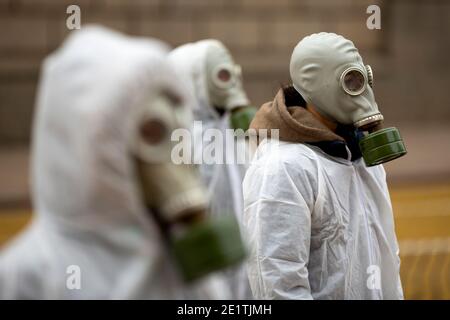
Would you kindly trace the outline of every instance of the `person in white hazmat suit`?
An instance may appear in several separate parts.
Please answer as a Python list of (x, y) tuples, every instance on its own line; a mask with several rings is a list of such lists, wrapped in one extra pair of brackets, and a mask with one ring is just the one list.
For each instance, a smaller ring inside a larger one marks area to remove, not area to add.
[(279, 129), (279, 140), (265, 139), (259, 144), (255, 157), (246, 174), (243, 185), (245, 211), (243, 220), (250, 245), (250, 252), (248, 273), (253, 294), (257, 299), (402, 299), (403, 295), (399, 272), (399, 251), (394, 228), (393, 214), (384, 170), (381, 164), (407, 153), (396, 128), (381, 129), (382, 116), (374, 99), (372, 69), (365, 65), (353, 43), (341, 36), (331, 33), (318, 33), (305, 37), (294, 49), (290, 64), (290, 72), (293, 84), (280, 90), (273, 101), (262, 105), (251, 124), (251, 129)]
[[(204, 258), (191, 245), (212, 229), (203, 226), (206, 214), (202, 213), (207, 203), (202, 185), (193, 168), (186, 166), (177, 166), (170, 162), (171, 143), (170, 133), (177, 128), (187, 128), (191, 122), (190, 104), (192, 99), (179, 80), (167, 59), (168, 47), (158, 40), (128, 37), (101, 27), (85, 26), (82, 30), (73, 32), (59, 49), (45, 60), (38, 90), (37, 110), (34, 124), (32, 154), (32, 174), (34, 213), (32, 221), (25, 231), (4, 248), (0, 255), (0, 298), (7, 299), (204, 299), (229, 298), (227, 287), (210, 276), (189, 284), (183, 278), (180, 266), (196, 267), (195, 274), (186, 273), (193, 278), (206, 275), (197, 271), (203, 266), (194, 261), (176, 260), (169, 250), (171, 237), (186, 240), (171, 243), (178, 249), (194, 249), (193, 255), (206, 263), (219, 249)], [(184, 239), (183, 235), (189, 235), (190, 225), (195, 225), (196, 239)], [(176, 226), (174, 235), (169, 231), (169, 226)], [(159, 210), (158, 216), (152, 209)]]
[[(235, 63), (229, 51), (220, 41), (213, 39), (208, 39), (186, 44), (174, 49), (169, 55), (169, 59), (184, 78), (187, 85), (193, 93), (196, 99), (193, 111), (195, 123), (192, 130), (193, 134), (193, 162), (198, 164), (201, 177), (206, 184), (210, 198), (210, 208), (212, 216), (233, 215), (240, 223), (243, 212), (242, 182), (250, 157), (249, 145), (243, 134), (247, 129), (256, 111), (254, 107), (249, 106), (249, 100), (243, 88), (241, 67)], [(237, 299), (248, 299), (252, 298), (244, 266), (227, 272), (226, 277), (232, 291), (232, 298)], [(223, 151), (215, 150), (224, 156), (210, 164), (203, 158), (204, 152), (216, 141), (207, 133), (213, 129), (221, 134), (223, 146)], [(234, 141), (234, 145), (225, 142), (227, 141)]]

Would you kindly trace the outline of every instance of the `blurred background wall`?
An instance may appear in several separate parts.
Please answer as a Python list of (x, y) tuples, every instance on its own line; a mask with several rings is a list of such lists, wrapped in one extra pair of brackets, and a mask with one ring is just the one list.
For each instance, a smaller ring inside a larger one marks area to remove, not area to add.
[[(289, 83), (289, 62), (291, 51), (301, 38), (313, 32), (326, 31), (339, 33), (352, 40), (359, 49), (366, 63), (373, 67), (375, 78), (375, 96), (388, 125), (396, 125), (403, 135), (409, 152), (406, 157), (386, 165), (397, 223), (397, 230), (402, 251), (402, 275), (407, 298), (450, 298), (450, 140), (450, 64), (448, 60), (450, 49), (450, 1), (438, 0), (343, 0), (129, 0), (0, 0), (0, 243), (4, 242), (28, 221), (30, 213), (29, 168), (29, 146), (35, 96), (41, 64), (45, 56), (57, 48), (71, 31), (66, 28), (67, 6), (75, 3), (81, 8), (81, 24), (99, 23), (132, 35), (150, 36), (163, 39), (173, 46), (206, 38), (218, 38), (226, 44), (243, 68), (245, 85), (253, 104), (258, 105), (273, 98), (280, 85)], [(381, 30), (370, 30), (366, 27), (367, 7), (376, 3), (381, 9)]]

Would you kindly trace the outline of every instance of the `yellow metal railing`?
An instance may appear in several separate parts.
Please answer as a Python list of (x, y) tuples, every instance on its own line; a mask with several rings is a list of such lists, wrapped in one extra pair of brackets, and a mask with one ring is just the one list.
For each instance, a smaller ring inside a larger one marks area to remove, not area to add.
[(438, 185), (421, 185), (399, 186), (391, 188), (391, 196), (395, 215), (397, 236), (399, 240), (401, 260), (401, 277), (406, 299), (450, 299), (450, 184), (440, 184)]

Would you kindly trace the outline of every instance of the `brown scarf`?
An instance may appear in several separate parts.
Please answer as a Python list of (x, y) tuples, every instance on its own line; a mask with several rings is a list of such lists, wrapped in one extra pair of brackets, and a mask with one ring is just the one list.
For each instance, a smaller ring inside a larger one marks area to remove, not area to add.
[(333, 132), (323, 124), (311, 113), (301, 106), (287, 107), (285, 101), (283, 90), (280, 89), (273, 101), (263, 104), (256, 114), (249, 127), (258, 131), (260, 129), (268, 129), (268, 136), (270, 136), (270, 129), (279, 129), (279, 139), (283, 141), (302, 143), (311, 143), (325, 141), (345, 140)]

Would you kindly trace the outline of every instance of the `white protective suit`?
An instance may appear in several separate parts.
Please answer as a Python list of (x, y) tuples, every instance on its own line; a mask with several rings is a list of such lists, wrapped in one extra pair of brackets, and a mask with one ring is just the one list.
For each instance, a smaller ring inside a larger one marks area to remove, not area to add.
[(399, 299), (403, 297), (399, 274), (398, 247), (394, 230), (394, 223), (384, 168), (380, 165), (368, 168), (361, 158), (353, 162), (340, 158), (330, 156), (317, 147), (301, 143), (279, 142), (278, 148), (275, 141), (265, 140), (259, 146), (253, 162), (248, 170), (243, 184), (245, 204), (244, 222), (252, 251), (250, 255), (248, 272), (253, 293), (258, 299)]
[[(222, 116), (212, 107), (209, 96), (206, 69), (206, 57), (209, 46), (214, 45), (215, 40), (204, 40), (183, 45), (173, 50), (169, 55), (169, 59), (184, 78), (187, 85), (196, 98), (196, 102), (193, 106), (194, 121), (201, 121), (201, 129), (198, 125), (193, 128), (195, 155), (202, 155), (203, 151), (211, 142), (204, 134), (209, 129), (219, 129), (225, 139), (234, 140), (233, 133), (225, 130), (230, 128), (230, 115), (228, 111)], [(200, 174), (208, 189), (208, 194), (211, 199), (210, 203), (211, 215), (217, 215), (230, 214), (235, 216), (240, 226), (243, 212), (242, 183), (248, 164), (239, 164), (229, 158), (229, 164), (206, 164), (203, 160), (199, 167)], [(233, 299), (252, 299), (244, 264), (226, 272), (226, 278), (231, 290)], [(233, 157), (233, 154), (224, 141), (223, 146), (224, 163), (228, 157)], [(250, 150), (245, 146), (238, 146), (236, 150)], [(238, 139), (238, 144), (246, 142), (242, 139)], [(245, 155), (245, 159), (249, 159), (249, 155)]]
[[(32, 158), (34, 217), (27, 229), (0, 253), (0, 298), (7, 299), (27, 298), (36, 299), (123, 299), (228, 298), (225, 291), (206, 280), (188, 288), (184, 285), (173, 263), (156, 222), (144, 205), (136, 177), (135, 165), (128, 147), (132, 111), (146, 101), (148, 93), (156, 88), (168, 87), (181, 97), (188, 97), (167, 60), (167, 47), (158, 41), (126, 37), (103, 28), (87, 26), (71, 35), (61, 48), (45, 60), (38, 90), (37, 115), (34, 124)], [(80, 287), (70, 285), (79, 270)]]

